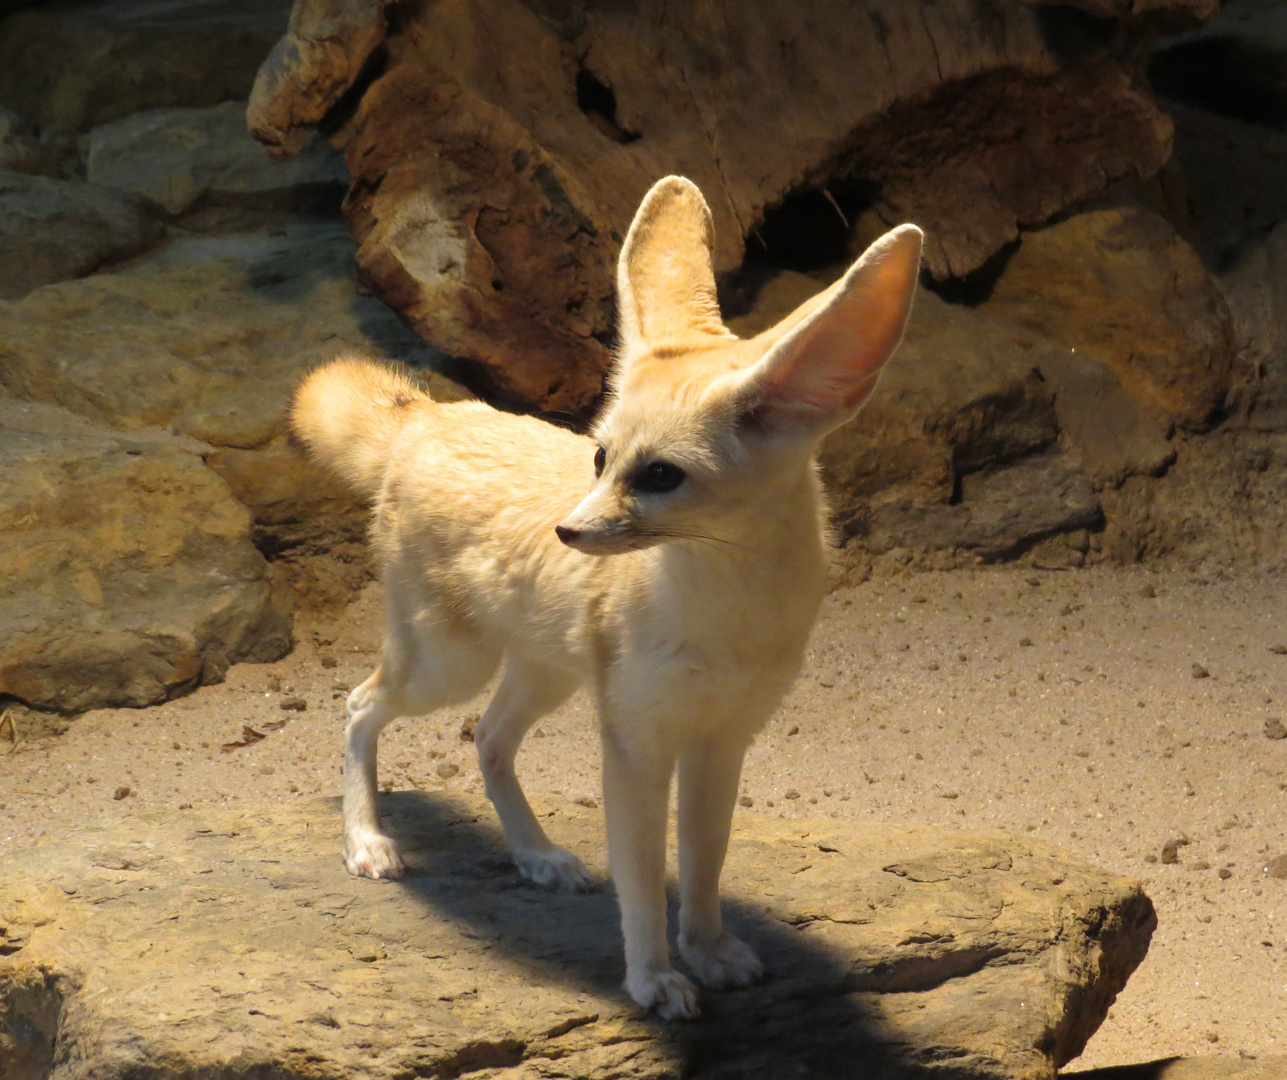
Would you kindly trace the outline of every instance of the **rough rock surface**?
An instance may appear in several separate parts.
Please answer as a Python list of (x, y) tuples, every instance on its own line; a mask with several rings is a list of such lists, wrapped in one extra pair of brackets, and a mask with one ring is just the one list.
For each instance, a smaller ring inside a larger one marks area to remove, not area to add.
[(1110, 367), (1133, 398), (1167, 420), (1198, 429), (1208, 424), (1228, 392), (1236, 347), (1231, 318), (1223, 294), (1198, 257), (1164, 219), (1142, 208), (1081, 213), (1050, 227), (1026, 233), (981, 310), (1030, 329), (1070, 348), (1087, 352)]
[[(408, 792), (382, 797), (389, 825), (402, 839), (412, 873), (399, 885), (351, 879), (338, 860), (338, 811), (328, 802), (236, 812), (168, 814), (69, 834), (6, 859), (0, 879), (0, 1041), (0, 1069), (9, 1079), (192, 1075), (312, 1077), (450, 1075), (485, 1070), (492, 1077), (791, 1076), (802, 1064), (817, 1076), (852, 1076), (857, 1062), (873, 1075), (1044, 1078), (1080, 1050), (1145, 952), (1156, 920), (1150, 902), (1136, 884), (1068, 863), (1055, 849), (1004, 834), (902, 826), (856, 826), (738, 817), (725, 878), (730, 921), (762, 951), (772, 976), (760, 988), (706, 996), (704, 1021), (670, 1026), (640, 1014), (618, 988), (621, 972), (615, 904), (609, 890), (578, 896), (546, 894), (518, 882), (486, 803)], [(549, 815), (553, 835), (598, 867), (603, 861), (599, 815)]]
[[(1143, 17), (1122, 5), (1120, 35), (1085, 19), (1013, 1), (998, 5), (867, 0), (856, 9), (833, 0), (645, 12), (621, 5), (451, 2), (381, 14), (369, 0), (305, 0), (293, 16), (292, 31), (262, 69), (248, 110), (255, 135), (277, 152), (290, 151), (347, 88), (361, 99), (344, 135), (351, 179), (347, 209), (368, 281), (432, 343), (478, 363), (492, 392), (548, 408), (585, 410), (596, 400), (608, 355), (614, 253), (642, 194), (659, 175), (681, 171), (703, 187), (716, 219), (716, 270), (734, 270), (768, 214), (801, 191), (835, 203), (838, 223), (866, 208), (886, 223), (912, 219), (928, 229), (927, 264), (937, 276), (963, 275), (979, 267), (1019, 232), (1100, 190), (1114, 177), (1155, 171), (1169, 155), (1170, 122), (1132, 83), (1130, 51), (1146, 42), (1152, 27), (1205, 17), (1211, 4), (1161, 0)], [(764, 139), (764, 117), (774, 116), (774, 139)]]
[(136, 199), (83, 182), (58, 180), (0, 169), (0, 299), (18, 298), (41, 286), (82, 276), (108, 263), (133, 257), (159, 241), (162, 228)]
[(57, 0), (14, 13), (0, 22), (0, 102), (37, 126), (43, 148), (55, 162), (75, 159), (75, 136), (95, 126), (145, 109), (211, 105), (248, 96), (258, 66), (285, 28), (291, 4), (286, 0)]
[(1100, 502), (1080, 462), (1063, 454), (1029, 456), (1001, 467), (971, 473), (961, 478), (959, 499), (949, 503), (903, 502), (890, 498), (849, 518), (843, 526), (846, 537), (860, 536), (868, 552), (879, 555), (896, 547), (927, 549), (960, 549), (989, 563), (1016, 556), (1036, 543), (1058, 534), (1098, 527), (1103, 520)]
[[(425, 366), (435, 358), (380, 302), (358, 293), (352, 269), (353, 245), (340, 224), (326, 222), (296, 227), (279, 236), (245, 235), (195, 237), (176, 243), (138, 268), (49, 287), (0, 309), (0, 382), (14, 397), (60, 404), (77, 413), (126, 430), (164, 426), (214, 447), (207, 460), (255, 516), (257, 543), (270, 553), (359, 541), (366, 531), (366, 508), (335, 479), (288, 445), (284, 411), (298, 377), (313, 365), (345, 353), (390, 357)], [(422, 373), (433, 394), (452, 400), (465, 392), (430, 369)]]
[(295, 157), (282, 161), (267, 157), (247, 132), (244, 104), (227, 102), (210, 108), (148, 110), (96, 127), (89, 133), (86, 172), (90, 182), (140, 195), (172, 216), (181, 214), (203, 199), (226, 204), (308, 209), (337, 208), (348, 177), (341, 154), (317, 139)]
[(222, 676), (230, 662), (277, 659), (291, 647), (289, 616), (274, 596), (266, 562), (250, 541), (251, 516), (201, 459), (202, 445), (149, 428), (124, 434), (47, 405), (0, 401), (0, 693), (48, 709), (70, 712), (103, 705), (148, 705)]

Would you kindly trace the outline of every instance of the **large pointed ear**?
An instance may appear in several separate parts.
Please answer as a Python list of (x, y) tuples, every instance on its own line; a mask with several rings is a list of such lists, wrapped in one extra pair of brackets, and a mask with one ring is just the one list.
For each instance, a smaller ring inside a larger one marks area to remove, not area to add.
[(768, 341), (777, 338), (763, 358), (748, 371), (741, 392), (755, 421), (780, 429), (794, 429), (822, 433), (848, 420), (870, 395), (882, 368), (901, 340), (917, 283), (923, 235), (915, 225), (902, 225), (877, 240), (840, 280), (763, 335)]
[(720, 318), (711, 258), (714, 235), (712, 215), (698, 188), (688, 179), (671, 175), (657, 182), (641, 202), (622, 249), (618, 265), (618, 297), (623, 355), (630, 356), (644, 347), (678, 341), (695, 334), (729, 335)]

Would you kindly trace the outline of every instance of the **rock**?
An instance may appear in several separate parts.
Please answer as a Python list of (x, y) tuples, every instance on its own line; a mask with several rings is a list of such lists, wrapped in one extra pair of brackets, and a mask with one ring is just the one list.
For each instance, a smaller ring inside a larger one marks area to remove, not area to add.
[(1228, 392), (1235, 344), (1231, 319), (1224, 297), (1193, 251), (1160, 216), (1141, 208), (1084, 212), (1050, 227), (1026, 233), (981, 310), (1039, 333), (1071, 349), (1087, 352), (1113, 370), (1130, 396), (1165, 419), (1195, 429), (1207, 425)]
[(1056, 454), (1031, 456), (1003, 466), (971, 473), (961, 479), (960, 501), (941, 505), (889, 500), (849, 519), (844, 525), (845, 536), (859, 537), (868, 552), (879, 555), (896, 547), (917, 550), (961, 549), (988, 563), (1015, 557), (1042, 539), (1063, 533), (1101, 526), (1104, 516), (1089, 477), (1075, 459)]
[(18, 172), (39, 172), (39, 148), (32, 129), (16, 114), (8, 109), (0, 108), (0, 169)]
[[(455, 1075), (485, 1070), (493, 1077), (787, 1076), (804, 1063), (820, 1077), (867, 1076), (1053, 1079), (1057, 1067), (1078, 1054), (1145, 953), (1156, 919), (1139, 885), (1070, 863), (1056, 850), (1000, 833), (875, 824), (847, 825), (739, 816), (724, 877), (729, 923), (758, 947), (771, 975), (759, 988), (704, 996), (704, 1020), (671, 1025), (641, 1013), (624, 995), (616, 906), (610, 892), (548, 894), (520, 884), (486, 802), (407, 791), (381, 797), (382, 808), (408, 859), (410, 874), (397, 885), (353, 879), (339, 863), (336, 811), (330, 802), (160, 814), (62, 834), (57, 843), (16, 852), (0, 866), (0, 1002), (0, 1072), (9, 1077), (46, 1076), (55, 1056), (69, 1079), (91, 1067), (99, 1080), (158, 1074)], [(600, 815), (559, 799), (559, 810), (545, 815), (554, 836), (595, 866), (603, 866)]]
[(128, 431), (148, 426), (168, 427), (210, 445), (206, 459), (255, 515), (257, 543), (274, 556), (293, 551), (310, 554), (342, 543), (359, 546), (367, 528), (367, 507), (335, 479), (288, 445), (284, 411), (300, 373), (342, 352), (403, 359), (425, 368), (421, 377), (434, 395), (450, 401), (466, 393), (427, 366), (437, 359), (375, 299), (358, 294), (352, 271), (353, 244), (339, 223), (322, 223), (290, 229), (285, 236), (222, 236), (177, 243), (135, 269), (46, 288), (0, 309), (0, 385), (15, 397), (60, 404), (80, 414)]
[[(717, 271), (724, 275), (742, 263), (746, 243), (800, 235), (796, 216), (814, 214), (839, 257), (852, 220), (864, 212), (885, 223), (914, 219), (928, 230), (927, 263), (935, 277), (962, 276), (980, 267), (1026, 228), (1099, 191), (1115, 177), (1156, 172), (1169, 154), (1170, 122), (1131, 82), (1134, 55), (1170, 17), (1170, 30), (1204, 17), (1211, 4), (1158, 0), (1142, 15), (1122, 4), (1123, 33), (1098, 37), (1080, 17), (1070, 19), (1011, 0), (982, 16), (942, 4), (877, 2), (859, 19), (833, 0), (787, 5), (757, 2), (654, 19), (641, 9), (504, 2), (425, 6), (386, 20), (372, 0), (300, 0), (289, 33), (262, 68), (249, 111), (255, 136), (279, 152), (290, 152), (321, 118), (332, 127), (357, 109), (343, 130), (351, 181), (346, 207), (367, 281), (429, 341), (479, 365), (479, 386), (532, 406), (585, 412), (597, 399), (608, 358), (615, 252), (643, 193), (658, 176), (680, 171), (702, 186), (715, 216)], [(775, 116), (773, 138), (764, 137), (767, 115)]]
[(94, 128), (88, 135), (87, 176), (90, 182), (140, 195), (170, 215), (179, 215), (203, 200), (225, 204), (311, 210), (337, 209), (348, 180), (342, 155), (317, 139), (293, 158), (282, 161), (269, 158), (247, 132), (244, 104), (227, 102), (210, 108), (147, 110)]
[(287, 26), (290, 0), (177, 0), (161, 4), (148, 0), (90, 0), (80, 3), (61, 0), (16, 13), (0, 22), (0, 102), (39, 127), (43, 144), (57, 143), (67, 156), (75, 157), (75, 136), (94, 127), (146, 109), (207, 106), (248, 97), (258, 66)]
[(1163, 102), (1175, 125), (1175, 159), (1182, 173), (1193, 215), (1194, 244), (1208, 266), (1217, 269), (1227, 264), (1246, 240), (1266, 231), (1287, 216), (1287, 191), (1280, 180), (1287, 168), (1287, 131), (1212, 113), (1173, 101)]
[(129, 433), (113, 430), (50, 406), (0, 400), (0, 647), (0, 693), (46, 709), (72, 713), (99, 706), (140, 706), (159, 702), (206, 682), (220, 681), (230, 662), (276, 660), (291, 648), (290, 619), (274, 592), (265, 561), (250, 541), (251, 517), (200, 457), (205, 448), (190, 439), (143, 428)]
[(1282, 80), (1287, 68), (1287, 11), (1277, 4), (1254, 0), (1226, 3), (1220, 17), (1197, 30), (1170, 39), (1149, 58), (1149, 79), (1160, 93), (1208, 111), (1249, 121), (1270, 128), (1287, 128), (1287, 87)]
[(295, 154), (309, 142), (312, 127), (322, 121), (343, 95), (361, 77), (364, 68), (382, 40), (387, 28), (380, 0), (331, 0), (325, 3), (298, 3), (293, 6), (287, 34), (279, 40), (260, 68), (251, 95), (248, 114), (249, 128), (257, 139), (282, 154)]
[(131, 258), (155, 244), (161, 237), (161, 227), (135, 199), (79, 181), (64, 181), (0, 169), (0, 299), (20, 298), (38, 287), (86, 275), (105, 264)]
[(1266, 737), (1271, 740), (1280, 740), (1287, 739), (1287, 726), (1284, 725), (1280, 717), (1270, 717), (1265, 720), (1264, 727), (1264, 733)]

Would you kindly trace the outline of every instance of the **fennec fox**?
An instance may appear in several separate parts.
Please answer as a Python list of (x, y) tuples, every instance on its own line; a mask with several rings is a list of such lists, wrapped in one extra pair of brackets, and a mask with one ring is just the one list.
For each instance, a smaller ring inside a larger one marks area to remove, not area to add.
[(587, 682), (598, 696), (610, 869), (619, 899), (629, 995), (667, 1019), (698, 1015), (695, 986), (672, 968), (666, 936), (665, 847), (670, 779), (678, 770), (679, 950), (698, 981), (712, 988), (743, 987), (762, 977), (758, 956), (722, 926), (718, 889), (744, 754), (796, 677), (824, 591), (827, 564), (825, 510), (813, 456), (821, 438), (857, 411), (901, 337), (917, 279), (922, 233), (907, 224), (880, 238), (840, 280), (766, 333), (741, 341), (721, 324), (711, 264), (712, 219), (700, 192), (687, 180), (670, 176), (652, 187), (634, 219), (619, 260), (620, 347), (606, 408), (589, 438), (476, 402), (435, 403), (395, 370), (370, 362), (341, 359), (311, 374), (295, 398), (292, 427), (311, 453), (375, 499), (373, 536), (387, 592), (388, 623), (380, 665), (349, 697), (343, 804), (344, 860), (352, 874), (391, 879), (404, 870), (394, 843), (382, 830), (377, 809), (376, 754), (379, 731), (392, 720), (464, 700), (480, 690), (503, 660), (505, 676), (475, 732), (480, 768), (520, 873), (540, 885), (580, 890), (590, 879), (579, 859), (547, 839), (515, 777), (515, 752), (531, 725)]

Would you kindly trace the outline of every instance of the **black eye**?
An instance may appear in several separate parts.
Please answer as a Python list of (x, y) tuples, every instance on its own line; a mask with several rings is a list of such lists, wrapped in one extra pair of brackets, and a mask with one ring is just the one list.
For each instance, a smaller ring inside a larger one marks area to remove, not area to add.
[(635, 482), (636, 489), (647, 493), (666, 493), (674, 490), (684, 481), (686, 473), (676, 465), (663, 461), (654, 461), (645, 466), (640, 472)]
[(594, 458), (594, 466), (596, 478), (601, 476), (606, 462), (606, 452), (603, 447), (597, 447)]

